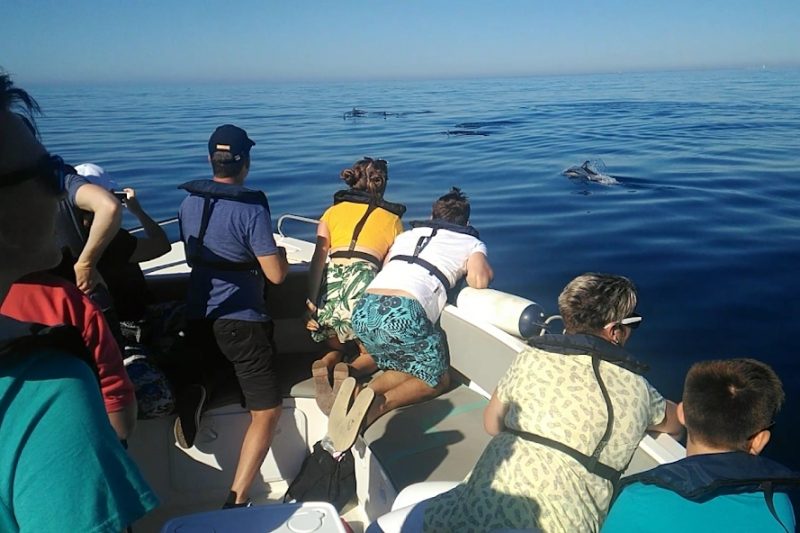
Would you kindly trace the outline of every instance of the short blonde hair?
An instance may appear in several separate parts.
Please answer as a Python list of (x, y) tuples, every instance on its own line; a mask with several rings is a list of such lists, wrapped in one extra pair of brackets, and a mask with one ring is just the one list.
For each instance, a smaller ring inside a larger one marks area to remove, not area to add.
[(626, 277), (611, 274), (593, 273), (585, 273), (572, 280), (561, 293), (558, 300), (559, 308), (566, 330), (570, 333), (599, 333), (607, 324), (619, 321), (629, 316), (634, 310), (637, 304), (637, 293), (634, 284)]

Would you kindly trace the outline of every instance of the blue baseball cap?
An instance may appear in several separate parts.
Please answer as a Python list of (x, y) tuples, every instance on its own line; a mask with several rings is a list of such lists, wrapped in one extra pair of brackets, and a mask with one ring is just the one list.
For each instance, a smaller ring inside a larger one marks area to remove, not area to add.
[(225, 124), (217, 128), (211, 136), (208, 143), (209, 155), (213, 155), (216, 152), (227, 152), (233, 154), (235, 162), (241, 160), (241, 157), (249, 155), (250, 150), (256, 143), (248, 137), (246, 131), (232, 124)]

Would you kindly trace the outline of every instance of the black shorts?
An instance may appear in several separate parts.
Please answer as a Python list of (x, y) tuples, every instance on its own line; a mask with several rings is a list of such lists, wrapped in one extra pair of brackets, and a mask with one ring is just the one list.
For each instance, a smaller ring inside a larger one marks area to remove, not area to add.
[(283, 402), (277, 376), (274, 359), (276, 354), (273, 336), (273, 322), (256, 322), (228, 319), (190, 321), (187, 329), (188, 343), (192, 350), (203, 354), (204, 374), (217, 379), (224, 370), (220, 363), (226, 361), (232, 364), (235, 375), (243, 394), (246, 408), (250, 410), (263, 410), (277, 407)]

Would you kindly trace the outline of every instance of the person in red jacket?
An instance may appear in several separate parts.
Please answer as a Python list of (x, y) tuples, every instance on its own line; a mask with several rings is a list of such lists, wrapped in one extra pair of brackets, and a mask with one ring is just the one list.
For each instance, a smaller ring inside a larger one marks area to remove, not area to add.
[(0, 308), (0, 314), (25, 322), (33, 322), (51, 326), (62, 324), (75, 326), (79, 331), (95, 362), (100, 379), (101, 393), (110, 422), (120, 440), (128, 439), (136, 423), (137, 406), (133, 385), (126, 372), (120, 350), (99, 307), (73, 284), (54, 275), (39, 273), (27, 275), (13, 284)]

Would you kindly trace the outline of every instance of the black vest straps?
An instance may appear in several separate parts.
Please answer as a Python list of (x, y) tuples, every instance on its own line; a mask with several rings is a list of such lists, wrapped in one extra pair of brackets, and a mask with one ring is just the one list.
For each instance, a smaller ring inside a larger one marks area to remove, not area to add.
[(548, 446), (572, 457), (591, 473), (608, 480), (615, 488), (623, 472), (603, 463), (599, 459), (602, 452), (607, 445), (613, 430), (614, 420), (614, 412), (610, 397), (604, 382), (599, 372), (599, 364), (601, 359), (592, 353), (592, 367), (595, 378), (600, 388), (607, 410), (607, 422), (605, 431), (591, 455), (587, 455), (567, 445), (549, 438), (527, 432), (506, 428), (507, 431), (527, 440)]
[(452, 287), (449, 280), (441, 270), (433, 264), (419, 257), (420, 253), (430, 242), (437, 233), (439, 228), (434, 226), (430, 236), (421, 236), (418, 240), (413, 255), (393, 255), (390, 260), (398, 260), (403, 261), (420, 266), (426, 270), (440, 282), (446, 291), (450, 291)]
[(381, 198), (373, 198), (368, 192), (350, 189), (337, 191), (334, 195), (334, 205), (343, 202), (347, 202), (367, 204), (373, 204), (399, 217), (403, 216), (406, 210), (405, 205), (398, 203), (389, 202)]
[(186, 256), (190, 265), (200, 265), (222, 271), (246, 271), (253, 270), (260, 271), (260, 263), (256, 260), (239, 262), (222, 259), (214, 260), (203, 258), (202, 253), (205, 237), (216, 199), (225, 199), (248, 204), (261, 205), (269, 211), (269, 205), (265, 194), (261, 191), (251, 190), (242, 186), (219, 183), (212, 180), (194, 180), (178, 186), (191, 194), (204, 198), (204, 202), (200, 226), (196, 242), (186, 246)]
[(599, 461), (594, 461), (588, 456), (570, 447), (552, 439), (531, 433), (510, 428), (506, 428), (504, 431), (511, 433), (526, 440), (547, 446), (570, 456), (582, 465), (591, 473), (608, 480), (615, 486), (618, 482), (621, 476), (621, 472)]
[(479, 233), (473, 226), (464, 226), (437, 219), (422, 221), (410, 221), (411, 228), (429, 227), (433, 229), (430, 235), (420, 237), (415, 248), (413, 255), (395, 255), (389, 260), (399, 260), (420, 266), (426, 270), (440, 282), (446, 291), (450, 291), (453, 287), (447, 277), (438, 267), (426, 260), (419, 257), (422, 251), (436, 235), (439, 230), (446, 230), (468, 235), (479, 238)]
[(12, 355), (26, 354), (41, 350), (52, 350), (72, 355), (84, 361), (92, 370), (99, 384), (100, 380), (97, 365), (91, 354), (87, 348), (81, 335), (77, 328), (67, 325), (59, 325), (50, 327), (35, 323), (26, 324), (28, 334), (3, 341), (0, 345), (0, 359)]
[(364, 214), (355, 226), (352, 235), (348, 250), (341, 250), (330, 254), (330, 258), (355, 258), (364, 260), (370, 262), (380, 269), (382, 265), (381, 261), (377, 258), (368, 253), (355, 250), (358, 238), (372, 212), (378, 208), (384, 209), (394, 214), (399, 217), (403, 215), (406, 209), (404, 205), (388, 202), (380, 198), (375, 198), (363, 191), (351, 190), (339, 190), (334, 196), (334, 205), (344, 202), (367, 204), (368, 206)]
[(449, 222), (439, 219), (433, 219), (429, 220), (424, 220), (412, 221), (409, 223), (412, 228), (424, 227), (428, 227), (436, 229), (443, 229), (463, 234), (470, 235), (476, 238), (480, 238), (478, 230), (472, 226), (465, 226)]
[(648, 368), (636, 361), (623, 349), (595, 336), (582, 334), (574, 335), (547, 335), (532, 339), (529, 343), (535, 347), (563, 355), (590, 355), (592, 359), (592, 369), (605, 403), (607, 412), (607, 422), (605, 431), (591, 455), (587, 455), (571, 447), (557, 441), (538, 435), (509, 428), (505, 430), (522, 438), (548, 446), (572, 457), (593, 474), (609, 480), (615, 487), (624, 470), (617, 470), (601, 462), (599, 458), (609, 441), (613, 430), (614, 420), (614, 408), (606, 386), (599, 371), (600, 361), (604, 361), (641, 375)]
[(777, 522), (788, 531), (778, 516), (773, 501), (774, 493), (800, 489), (800, 474), (772, 460), (738, 451), (720, 453), (693, 455), (676, 462), (662, 465), (650, 470), (625, 478), (622, 483), (622, 489), (630, 484), (639, 482), (648, 485), (654, 485), (676, 493), (687, 500), (701, 503), (721, 495), (746, 493), (763, 492), (766, 506)]

